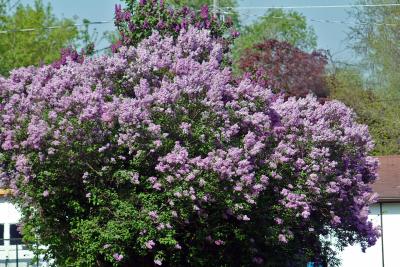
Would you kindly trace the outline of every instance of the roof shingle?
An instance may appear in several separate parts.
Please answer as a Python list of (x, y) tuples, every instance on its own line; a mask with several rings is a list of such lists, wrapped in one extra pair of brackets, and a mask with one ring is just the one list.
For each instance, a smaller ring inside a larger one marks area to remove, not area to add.
[(382, 156), (378, 157), (380, 162), (379, 173), (379, 178), (372, 186), (375, 192), (379, 193), (379, 201), (382, 202), (392, 202), (390, 201), (400, 202), (400, 155), (396, 155), (394, 156)]

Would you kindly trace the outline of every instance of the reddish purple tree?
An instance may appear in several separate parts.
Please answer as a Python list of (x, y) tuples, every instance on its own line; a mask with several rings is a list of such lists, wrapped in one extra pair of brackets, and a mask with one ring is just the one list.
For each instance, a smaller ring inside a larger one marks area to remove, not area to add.
[(277, 93), (283, 93), (289, 96), (303, 97), (310, 93), (314, 93), (318, 98), (324, 98), (328, 96), (328, 91), (326, 86), (324, 77), (325, 71), (325, 67), (327, 63), (327, 56), (321, 51), (316, 51), (308, 53), (299, 49), (288, 43), (270, 39), (262, 43), (258, 43), (244, 53), (239, 60), (239, 69), (245, 73), (245, 76), (251, 76), (256, 82), (262, 86), (267, 87)]

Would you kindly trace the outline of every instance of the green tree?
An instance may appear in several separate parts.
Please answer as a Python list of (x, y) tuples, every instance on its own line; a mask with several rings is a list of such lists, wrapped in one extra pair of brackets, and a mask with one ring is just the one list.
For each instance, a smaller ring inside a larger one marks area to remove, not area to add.
[(275, 9), (273, 10), (269, 10), (265, 15), (249, 26), (245, 28), (240, 37), (236, 39), (233, 54), (234, 61), (237, 61), (245, 50), (252, 47), (257, 43), (261, 43), (267, 39), (276, 39), (280, 41), (284, 41), (296, 47), (306, 51), (310, 51), (316, 48), (317, 42), (317, 38), (313, 28), (307, 25), (306, 17), (295, 11), (286, 12), (280, 9)]
[[(33, 6), (18, 5), (12, 14), (7, 14), (7, 6), (10, 3), (4, 2), (0, 7), (0, 75), (8, 75), (9, 71), (15, 68), (24, 66), (44, 64), (50, 63), (59, 58), (61, 48), (74, 44), (78, 39), (79, 33), (72, 20), (68, 19), (58, 19), (53, 15), (51, 5), (44, 5), (41, 0), (36, 0)], [(21, 29), (29, 29), (31, 28), (37, 29), (33, 31), (18, 31)], [(60, 26), (59, 28), (45, 29), (53, 26)]]
[(4, 0), (0, 0), (0, 22), (1, 22), (4, 15), (5, 10), (6, 6), (6, 2), (5, 4)]
[(400, 153), (400, 121), (398, 117), (400, 109), (395, 99), (391, 99), (381, 91), (366, 88), (365, 81), (359, 68), (339, 68), (327, 78), (327, 83), (330, 93), (331, 99), (339, 100), (352, 108), (357, 115), (358, 122), (367, 125), (375, 143), (375, 147), (373, 151), (373, 155), (387, 155)]
[[(352, 46), (355, 50), (362, 58), (362, 67), (366, 70), (369, 75), (370, 81), (374, 82), (374, 86), (385, 90), (387, 89), (393, 91), (399, 96), (400, 92), (399, 88), (400, 80), (397, 69), (400, 64), (400, 48), (398, 40), (400, 39), (400, 24), (398, 19), (400, 15), (400, 7), (394, 6), (368, 7), (358, 8), (353, 11), (353, 15), (356, 20), (356, 25), (352, 27), (349, 36), (352, 42)], [(358, 4), (386, 4), (396, 2), (400, 3), (400, 1), (376, 0), (359, 0)]]
[(10, 6), (10, 0), (0, 0), (0, 27), (3, 27), (4, 25), (4, 20), (5, 22), (7, 8), (11, 7)]
[[(368, 119), (366, 122), (369, 126), (371, 132), (375, 139), (376, 145), (375, 154), (400, 154), (400, 107), (400, 77), (397, 70), (400, 65), (400, 48), (399, 44), (400, 34), (400, 25), (398, 21), (400, 14), (400, 7), (394, 6), (376, 6), (374, 7), (365, 7), (354, 9), (352, 13), (356, 23), (349, 33), (350, 45), (360, 57), (359, 69), (365, 78), (365, 83), (372, 91), (376, 98), (373, 105), (366, 106), (364, 109), (368, 113), (360, 116)], [(344, 96), (343, 102), (353, 107), (357, 106), (366, 101), (361, 95), (353, 99)], [(360, 0), (356, 3), (363, 4), (377, 4), (400, 3), (400, 1), (376, 0)], [(351, 90), (345, 93), (351, 95), (353, 88), (349, 87)], [(355, 108), (356, 112), (361, 113)]]

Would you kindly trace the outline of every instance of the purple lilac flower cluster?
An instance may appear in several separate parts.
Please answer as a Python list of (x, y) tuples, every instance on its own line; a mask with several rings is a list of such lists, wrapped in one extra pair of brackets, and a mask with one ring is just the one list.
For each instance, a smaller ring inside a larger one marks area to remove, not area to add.
[[(221, 66), (223, 46), (207, 31), (192, 27), (182, 30), (177, 38), (163, 36), (156, 31), (136, 47), (121, 47), (118, 53), (77, 62), (69, 57), (63, 65), (24, 68), (13, 71), (9, 78), (0, 78), (0, 177), (13, 188), (18, 203), (25, 208), (23, 222), (29, 225), (35, 222), (29, 219), (35, 216), (48, 223), (73, 220), (75, 212), (68, 215), (49, 208), (72, 197), (87, 210), (88, 219), (102, 208), (108, 210), (106, 221), (121, 221), (122, 210), (115, 210), (110, 204), (124, 201), (130, 223), (121, 236), (110, 238), (102, 235), (108, 228), (101, 229), (96, 240), (90, 237), (91, 247), (98, 243), (98, 253), (107, 261), (129, 262), (136, 255), (150, 255), (157, 266), (176, 258), (191, 246), (213, 247), (212, 251), (202, 250), (203, 256), (228, 253), (231, 248), (240, 244), (252, 263), (263, 264), (279, 252), (279, 247), (300, 240), (318, 245), (320, 235), (334, 234), (340, 238), (342, 245), (359, 241), (363, 247), (375, 244), (378, 232), (368, 220), (368, 206), (376, 200), (369, 186), (377, 177), (377, 160), (367, 156), (373, 145), (366, 126), (357, 124), (352, 111), (339, 102), (333, 101), (321, 104), (313, 97), (284, 99), (246, 79), (236, 84), (229, 69)], [(56, 248), (46, 237), (55, 232), (40, 227), (43, 240), (52, 249)], [(82, 245), (82, 237), (68, 236), (69, 242)], [(78, 226), (68, 222), (65, 227)], [(56, 231), (60, 238), (66, 234)], [(74, 257), (84, 257), (86, 252)], [(78, 220), (82, 223), (82, 213)]]
[(177, 37), (181, 30), (186, 30), (190, 27), (195, 27), (198, 29), (208, 29), (213, 37), (220, 39), (220, 42), (227, 48), (238, 35), (238, 32), (233, 29), (232, 19), (228, 18), (224, 21), (219, 20), (215, 15), (211, 14), (207, 5), (202, 6), (200, 11), (188, 7), (176, 8), (164, 4), (164, 0), (148, 0), (144, 1), (128, 0), (126, 9), (122, 9), (121, 5), (116, 5), (115, 10), (115, 23), (121, 35), (121, 39), (112, 46), (112, 51), (117, 51), (119, 46), (126, 45), (124, 46), (136, 45), (142, 40), (150, 36), (153, 30), (157, 30), (162, 36), (172, 36)]

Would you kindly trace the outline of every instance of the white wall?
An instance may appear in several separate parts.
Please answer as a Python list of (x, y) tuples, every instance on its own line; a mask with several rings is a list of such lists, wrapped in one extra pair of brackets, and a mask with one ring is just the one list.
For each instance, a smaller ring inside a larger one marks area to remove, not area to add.
[[(358, 245), (348, 247), (341, 253), (342, 265), (344, 267), (354, 267), (358, 266), (367, 267), (382, 267), (382, 252), (381, 247), (382, 243), (380, 238), (375, 246), (368, 248), (364, 254), (361, 250), (361, 247)], [(379, 205), (375, 204), (370, 209), (370, 213), (369, 217), (372, 222), (376, 225), (380, 226), (380, 209)]]
[(387, 204), (383, 204), (383, 239), (384, 255), (384, 259), (385, 267), (400, 267), (400, 244), (399, 246), (400, 238), (400, 203), (389, 203)]
[(0, 196), (0, 223), (16, 223), (18, 222), (20, 218), (20, 214), (16, 208), (6, 199), (8, 198), (1, 198)]
[[(342, 262), (342, 267), (352, 267), (356, 266), (369, 267), (400, 267), (400, 244), (399, 246), (400, 238), (400, 203), (382, 203), (382, 225), (381, 224), (380, 205), (376, 204), (371, 208), (369, 217), (373, 222), (376, 225), (383, 226), (383, 235), (373, 247), (367, 249), (365, 253), (362, 253), (360, 246), (347, 247), (341, 254)], [(383, 249), (384, 253), (382, 258), (382, 239), (383, 241)]]
[[(4, 224), (4, 239), (10, 239), (10, 224), (17, 224), (20, 218), (20, 214), (18, 210), (9, 202), (7, 198), (0, 198), (0, 224)], [(16, 264), (17, 253), (16, 249), (17, 249), (16, 245), (10, 245), (10, 241), (4, 241), (4, 245), (0, 245), (0, 266), (14, 267)], [(25, 246), (21, 245), (18, 245), (18, 266), (21, 267), (34, 266), (29, 264), (33, 257), (33, 253), (25, 249), (24, 250)]]

